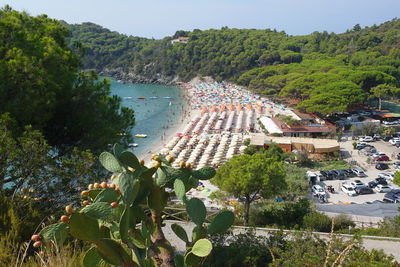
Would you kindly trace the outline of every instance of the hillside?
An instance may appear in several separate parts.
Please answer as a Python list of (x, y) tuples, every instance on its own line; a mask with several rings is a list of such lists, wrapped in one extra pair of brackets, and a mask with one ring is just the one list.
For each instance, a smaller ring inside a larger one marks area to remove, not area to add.
[[(343, 111), (362, 103), (371, 95), (370, 89), (380, 84), (387, 84), (394, 88), (387, 97), (393, 97), (399, 84), (400, 48), (400, 19), (395, 19), (377, 26), (362, 28), (358, 25), (341, 34), (318, 32), (302, 36), (290, 36), (283, 32), (278, 32), (274, 30), (236, 29), (223, 28), (218, 30), (212, 29), (203, 31), (195, 30), (191, 32), (179, 31), (173, 36), (158, 40), (148, 39), (122, 35), (91, 23), (85, 23), (81, 25), (69, 25), (71, 32), (71, 43), (80, 42), (86, 49), (86, 55), (83, 60), (85, 68), (95, 69), (105, 75), (110, 75), (120, 79), (135, 82), (169, 83), (175, 81), (187, 81), (196, 76), (211, 76), (218, 80), (231, 80), (255, 90), (260, 93), (292, 100), (305, 110), (326, 114), (336, 111)], [(172, 44), (171, 40), (179, 36), (189, 36), (189, 42)], [(343, 93), (340, 97), (336, 94), (336, 87)], [(325, 86), (333, 81), (340, 84)]]

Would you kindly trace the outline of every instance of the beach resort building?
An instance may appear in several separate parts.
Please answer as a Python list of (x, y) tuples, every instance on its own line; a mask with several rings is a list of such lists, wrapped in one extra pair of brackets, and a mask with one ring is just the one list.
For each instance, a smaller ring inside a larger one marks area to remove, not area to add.
[(303, 113), (296, 110), (292, 110), (290, 115), (276, 115), (268, 117), (261, 117), (260, 121), (269, 134), (279, 134), (286, 137), (318, 137), (330, 134), (336, 132), (336, 126), (320, 118), (314, 114), (310, 113)]
[(302, 151), (312, 154), (321, 154), (334, 152), (340, 150), (340, 146), (337, 140), (331, 139), (306, 138), (294, 137), (277, 137), (267, 136), (264, 134), (255, 133), (251, 135), (250, 144), (258, 147), (262, 147), (267, 148), (271, 143), (275, 143), (279, 145), (285, 152)]

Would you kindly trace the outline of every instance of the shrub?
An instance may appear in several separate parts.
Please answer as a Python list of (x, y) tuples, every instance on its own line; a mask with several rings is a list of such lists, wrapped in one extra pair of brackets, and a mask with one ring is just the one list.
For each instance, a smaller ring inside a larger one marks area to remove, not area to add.
[(314, 231), (323, 232), (330, 232), (331, 230), (331, 218), (326, 215), (322, 213), (317, 212), (313, 212), (311, 213), (306, 215), (303, 219), (303, 227), (306, 229)]
[(274, 225), (286, 228), (297, 228), (303, 224), (303, 219), (305, 215), (311, 213), (311, 208), (310, 201), (306, 199), (302, 199), (296, 202), (287, 201), (278, 203), (279, 202), (265, 202), (261, 204), (255, 206), (255, 210), (251, 212), (252, 216), (250, 219), (250, 225), (255, 226), (262, 226)]

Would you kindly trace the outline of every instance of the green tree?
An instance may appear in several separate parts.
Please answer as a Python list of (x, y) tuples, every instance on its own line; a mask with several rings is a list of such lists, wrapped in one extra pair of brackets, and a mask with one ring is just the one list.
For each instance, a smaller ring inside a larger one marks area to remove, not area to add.
[(49, 144), (56, 147), (59, 153), (64, 153), (70, 151), (74, 148), (98, 150), (106, 148), (107, 144), (121, 140), (120, 133), (129, 133), (134, 123), (133, 111), (121, 107), (121, 99), (110, 95), (109, 85), (107, 81), (98, 82), (98, 78), (95, 74), (79, 72), (81, 64), (79, 46), (74, 47), (76, 54), (68, 45), (66, 39), (69, 35), (68, 29), (60, 22), (49, 18), (45, 15), (34, 17), (24, 12), (13, 11), (9, 6), (0, 10), (0, 93), (0, 113), (8, 113), (16, 120), (17, 124), (13, 130), (18, 134), (24, 131), (25, 126), (32, 125), (33, 129), (41, 131)]
[(281, 161), (277, 161), (261, 153), (257, 153), (252, 155), (243, 155), (234, 157), (219, 168), (215, 177), (212, 182), (216, 184), (220, 189), (232, 194), (236, 197), (244, 197), (244, 220), (247, 226), (249, 221), (250, 205), (256, 198), (259, 195), (265, 198), (270, 198), (279, 195), (287, 186), (285, 181), (286, 173), (284, 165)]
[(392, 95), (396, 94), (399, 90), (399, 89), (391, 85), (387, 84), (380, 84), (376, 86), (371, 88), (372, 97), (378, 98), (379, 103), (378, 104), (378, 109), (381, 110), (382, 104), (382, 99), (384, 99)]
[(393, 183), (399, 186), (400, 186), (400, 172), (398, 171), (396, 171), (394, 175), (394, 178)]

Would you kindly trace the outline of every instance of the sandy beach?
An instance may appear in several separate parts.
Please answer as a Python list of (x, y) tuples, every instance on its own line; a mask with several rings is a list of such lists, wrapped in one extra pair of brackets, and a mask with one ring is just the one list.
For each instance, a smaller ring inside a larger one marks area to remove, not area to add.
[(148, 150), (137, 155), (138, 158), (145, 160), (146, 164), (150, 163), (152, 154), (156, 154), (160, 152), (164, 147), (170, 139), (171, 140), (178, 133), (182, 131), (196, 113), (196, 111), (191, 109), (190, 100), (186, 85), (180, 85), (180, 93), (182, 97), (184, 104), (182, 108), (181, 117), (176, 123), (171, 125), (167, 130), (166, 128), (164, 135), (159, 137), (156, 141), (152, 143)]

